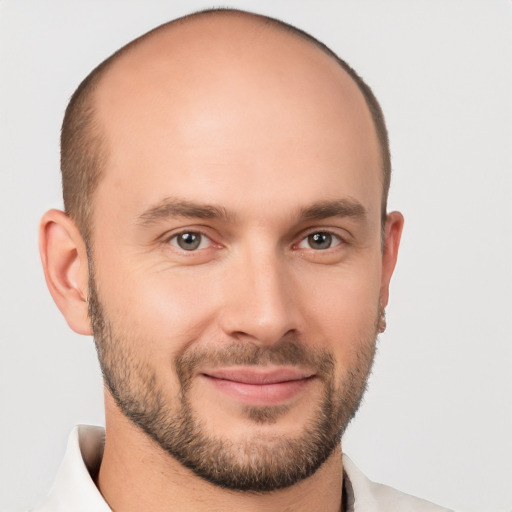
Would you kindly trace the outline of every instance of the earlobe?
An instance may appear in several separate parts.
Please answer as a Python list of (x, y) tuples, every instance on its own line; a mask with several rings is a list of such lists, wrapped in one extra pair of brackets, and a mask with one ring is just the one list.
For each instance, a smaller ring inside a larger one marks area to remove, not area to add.
[(43, 215), (40, 225), (39, 238), (40, 255), (47, 285), (54, 300), (70, 327), (79, 334), (92, 335), (92, 330), (89, 318), (87, 301), (88, 293), (88, 267), (86, 246), (76, 225), (65, 213), (59, 210), (50, 210)]
[(399, 212), (392, 212), (387, 215), (384, 230), (384, 243), (382, 259), (382, 274), (380, 300), (381, 300), (381, 308), (385, 308), (388, 302), (389, 296), (389, 284), (396, 264), (402, 231), (404, 223), (403, 215)]

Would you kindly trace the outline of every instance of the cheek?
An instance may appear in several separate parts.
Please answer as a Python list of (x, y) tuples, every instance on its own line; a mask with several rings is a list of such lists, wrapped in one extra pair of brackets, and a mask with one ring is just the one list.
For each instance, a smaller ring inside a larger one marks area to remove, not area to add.
[(302, 286), (302, 307), (306, 327), (310, 332), (314, 329), (321, 334), (321, 342), (340, 357), (345, 359), (363, 343), (373, 339), (375, 335), (375, 327), (379, 308), (380, 274), (378, 265), (368, 266), (339, 267), (329, 272), (319, 272), (306, 278), (301, 278)]
[(149, 272), (145, 269), (139, 269), (135, 266), (118, 264), (115, 271), (105, 272), (98, 280), (101, 286), (100, 295), (105, 306), (106, 313), (114, 325), (131, 338), (143, 340), (146, 354), (154, 361), (161, 359), (171, 360), (189, 344), (198, 339), (204, 332), (206, 327), (214, 316), (214, 307), (210, 295), (215, 294), (215, 283), (205, 283), (204, 279), (192, 278), (193, 274), (184, 272)]

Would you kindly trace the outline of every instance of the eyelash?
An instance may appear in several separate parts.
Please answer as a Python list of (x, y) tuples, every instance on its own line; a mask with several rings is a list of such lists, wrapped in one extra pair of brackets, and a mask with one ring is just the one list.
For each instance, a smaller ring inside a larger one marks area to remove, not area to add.
[[(191, 230), (184, 230), (174, 234), (172, 236), (165, 238), (164, 243), (171, 245), (181, 252), (192, 254), (208, 249), (210, 247), (199, 247), (204, 243), (208, 241), (212, 244), (215, 244), (210, 236), (199, 230), (189, 229)], [(304, 247), (304, 249), (311, 250), (317, 253), (330, 250), (342, 245), (346, 244), (346, 240), (339, 235), (330, 230), (315, 229), (304, 234), (297, 243), (293, 244), (293, 248), (301, 249), (300, 245), (308, 242), (309, 237), (316, 235), (324, 235), (329, 236), (332, 242), (330, 246), (323, 249), (315, 249), (312, 247)], [(180, 246), (178, 241), (179, 237), (188, 234), (201, 237), (198, 247), (194, 247), (188, 250)], [(176, 243), (171, 242), (176, 241)]]
[(330, 245), (330, 246), (324, 249), (320, 249), (316, 250), (311, 247), (308, 248), (316, 252), (320, 252), (335, 248), (345, 243), (344, 239), (339, 235), (329, 230), (320, 230), (316, 229), (311, 231), (303, 236), (299, 242), (294, 246), (299, 247), (303, 243), (307, 243), (310, 237), (316, 235), (325, 235), (329, 237), (334, 245)]
[[(197, 230), (189, 229), (191, 230), (184, 230), (180, 232), (176, 233), (171, 236), (166, 238), (164, 241), (167, 244), (172, 245), (182, 252), (187, 253), (193, 254), (199, 250), (204, 250), (207, 248), (199, 248), (201, 249), (196, 248), (189, 250), (183, 248), (179, 246), (178, 241), (179, 237), (187, 234), (194, 235), (201, 237), (199, 245), (202, 245), (205, 241), (205, 239), (213, 243), (212, 239), (208, 235), (201, 231)], [(174, 240), (176, 240), (176, 244), (171, 243)]]

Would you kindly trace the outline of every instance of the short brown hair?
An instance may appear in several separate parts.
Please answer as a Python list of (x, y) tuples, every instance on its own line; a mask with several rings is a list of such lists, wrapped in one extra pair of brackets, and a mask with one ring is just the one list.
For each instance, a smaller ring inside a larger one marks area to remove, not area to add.
[(106, 71), (125, 53), (156, 32), (174, 25), (190, 21), (198, 17), (221, 15), (251, 16), (263, 23), (271, 25), (280, 30), (288, 32), (312, 44), (334, 59), (352, 78), (363, 95), (372, 117), (380, 147), (382, 166), (383, 193), (382, 198), (382, 222), (385, 221), (391, 173), (391, 162), (387, 129), (381, 108), (371, 89), (353, 69), (324, 44), (304, 31), (279, 20), (234, 9), (210, 9), (191, 14), (163, 24), (129, 43), (109, 57), (89, 73), (73, 94), (66, 109), (61, 132), (61, 165), (63, 196), (66, 213), (75, 221), (86, 243), (90, 242), (92, 231), (92, 201), (94, 192), (99, 183), (102, 171), (106, 164), (108, 151), (105, 138), (102, 133), (102, 128), (97, 118), (93, 99), (94, 93)]

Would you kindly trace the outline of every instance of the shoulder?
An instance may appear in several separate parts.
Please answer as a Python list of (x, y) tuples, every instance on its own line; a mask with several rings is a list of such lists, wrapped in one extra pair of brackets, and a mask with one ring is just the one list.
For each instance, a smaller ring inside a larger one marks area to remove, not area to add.
[(348, 509), (356, 512), (454, 512), (450, 509), (444, 508), (422, 499), (410, 495), (388, 486), (374, 482), (368, 479), (345, 454), (343, 460), (344, 477), (345, 479), (344, 485), (349, 505)]

